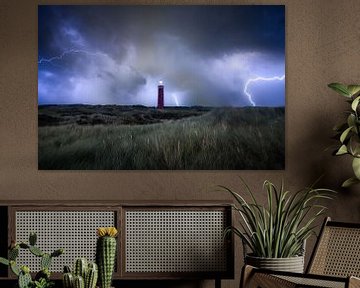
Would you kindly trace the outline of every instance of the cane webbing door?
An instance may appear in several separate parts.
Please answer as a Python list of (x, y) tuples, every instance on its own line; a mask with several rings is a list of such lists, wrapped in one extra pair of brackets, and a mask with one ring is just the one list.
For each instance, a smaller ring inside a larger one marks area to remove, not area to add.
[[(101, 227), (116, 226), (117, 211), (113, 210), (105, 210), (101, 207), (97, 208), (73, 208), (70, 210), (67, 208), (56, 208), (56, 210), (45, 208), (27, 209), (23, 208), (15, 208), (13, 212), (15, 227), (14, 234), (10, 237), (17, 240), (15, 241), (28, 243), (28, 240), (30, 232), (36, 232), (37, 236), (37, 246), (44, 252), (51, 253), (57, 249), (63, 248), (65, 253), (60, 256), (55, 258), (54, 257), (49, 271), (62, 273), (64, 265), (73, 266), (74, 260), (80, 257), (84, 257), (91, 261), (95, 261), (96, 243), (96, 228)], [(35, 256), (28, 251), (21, 249), (17, 259), (17, 263), (29, 266), (31, 271), (40, 271), (40, 258)]]
[(124, 225), (123, 229), (124, 237), (124, 256), (122, 260), (125, 277), (162, 277), (174, 275), (202, 276), (207, 275), (210, 279), (216, 275), (227, 275), (232, 262), (229, 247), (223, 237), (224, 230), (229, 224), (230, 216), (227, 209), (216, 207), (189, 207), (185, 208), (175, 207), (158, 207), (154, 208), (134, 207), (126, 207), (124, 211)]

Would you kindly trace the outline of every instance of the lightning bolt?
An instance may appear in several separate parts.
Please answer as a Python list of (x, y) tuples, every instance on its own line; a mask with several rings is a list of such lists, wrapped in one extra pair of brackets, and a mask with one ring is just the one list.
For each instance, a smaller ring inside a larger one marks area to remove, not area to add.
[(247, 90), (250, 83), (260, 81), (274, 81), (276, 80), (281, 81), (285, 79), (285, 75), (281, 75), (283, 76), (276, 76), (267, 78), (263, 77), (252, 78), (252, 79), (247, 80), (247, 81), (244, 87), (244, 93), (248, 98), (248, 99), (252, 106), (256, 106), (256, 104), (253, 99), (251, 94)]
[(62, 60), (66, 55), (75, 53), (81, 53), (92, 56), (105, 55), (105, 54), (98, 52), (91, 52), (84, 50), (75, 49), (72, 49), (65, 51), (61, 54), (50, 58), (41, 58), (38, 62), (38, 64), (48, 63), (53, 64), (52, 62), (56, 60)]
[(172, 96), (175, 102), (176, 106), (179, 106), (179, 102), (177, 97), (174, 93)]

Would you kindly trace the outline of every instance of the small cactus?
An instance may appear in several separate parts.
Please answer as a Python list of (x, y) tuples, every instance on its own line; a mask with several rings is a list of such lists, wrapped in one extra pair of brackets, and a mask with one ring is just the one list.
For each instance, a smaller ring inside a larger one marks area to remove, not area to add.
[(79, 288), (74, 285), (78, 285), (81, 288), (84, 284), (83, 288), (95, 288), (97, 283), (98, 275), (98, 269), (96, 263), (92, 263), (87, 264), (88, 262), (86, 258), (77, 258), (74, 264), (74, 271), (72, 274), (69, 266), (64, 266), (63, 281), (63, 288)]
[(38, 247), (34, 246), (30, 246), (29, 249), (30, 252), (34, 255), (39, 257), (43, 256), (44, 252), (41, 251)]
[(48, 279), (46, 280), (50, 279), (50, 276), (51, 274), (48, 268), (45, 268), (41, 270), (35, 275), (35, 280), (39, 281), (40, 280), (43, 278), (44, 279)]
[[(9, 266), (12, 271), (18, 278), (18, 284), (19, 288), (39, 287), (49, 287), (54, 283), (50, 281), (50, 273), (49, 268), (53, 257), (59, 256), (63, 253), (63, 249), (59, 249), (50, 254), (42, 252), (36, 245), (36, 241), (37, 237), (35, 233), (30, 233), (29, 240), (29, 244), (23, 242), (17, 243), (12, 239), (8, 252), (8, 259), (0, 257), (0, 263)], [(40, 262), (41, 270), (35, 275), (35, 281), (33, 281), (30, 274), (30, 270), (28, 266), (22, 266), (21, 268), (17, 265), (16, 260), (19, 254), (20, 249), (30, 250), (28, 251), (36, 256), (41, 257), (41, 264)]]
[(32, 284), (32, 279), (30, 273), (29, 273), (30, 271), (28, 267), (27, 266), (23, 266), (21, 269), (18, 280), (18, 284), (19, 288), (28, 288), (30, 284), (31, 282)]
[(66, 288), (73, 288), (74, 284), (74, 277), (72, 273), (71, 272), (67, 272), (65, 273), (64, 273), (62, 278), (63, 282), (63, 287)]
[(99, 270), (99, 280), (101, 288), (110, 288), (111, 286), (112, 276), (114, 269), (116, 254), (116, 241), (117, 231), (115, 227), (109, 227), (103, 228), (97, 228), (97, 235), (100, 237), (97, 239), (96, 254), (96, 259)]
[(15, 261), (19, 254), (19, 246), (16, 245), (16, 246), (8, 251), (8, 254), (9, 260), (13, 260)]
[(30, 246), (27, 244), (22, 242), (22, 243), (19, 244), (19, 247), (23, 249), (29, 249)]
[(98, 277), (98, 267), (96, 263), (89, 263), (87, 273), (86, 271), (85, 284), (85, 288), (95, 288), (96, 286), (97, 281)]
[(44, 253), (41, 258), (41, 264), (40, 262), (41, 269), (49, 269), (52, 261), (52, 258), (50, 254), (46, 253)]
[(63, 269), (63, 273), (71, 273), (71, 268), (69, 266), (65, 265)]
[(31, 246), (35, 246), (37, 241), (37, 237), (36, 233), (32, 232), (31, 232), (29, 236), (29, 243)]
[(64, 249), (59, 249), (55, 250), (55, 251), (51, 253), (51, 257), (57, 257), (64, 253)]
[(71, 270), (69, 266), (64, 266), (62, 278), (63, 287), (66, 288), (73, 288), (74, 278), (73, 273), (72, 275)]
[(81, 276), (84, 280), (85, 279), (86, 273), (88, 266), (88, 262), (86, 258), (78, 258), (75, 262), (74, 270), (74, 274), (77, 276)]
[(10, 267), (12, 271), (15, 275), (19, 276), (19, 275), (21, 271), (19, 267), (17, 266), (15, 261), (13, 260), (12, 260), (9, 262), (10, 266)]
[(73, 286), (75, 288), (85, 288), (85, 285), (84, 280), (82, 276), (77, 275), (77, 276), (74, 277)]

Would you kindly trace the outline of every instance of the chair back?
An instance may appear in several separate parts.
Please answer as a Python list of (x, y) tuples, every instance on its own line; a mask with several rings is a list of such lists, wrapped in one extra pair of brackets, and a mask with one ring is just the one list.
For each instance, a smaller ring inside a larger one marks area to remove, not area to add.
[(345, 277), (352, 276), (360, 277), (360, 223), (351, 223), (333, 222), (330, 218), (326, 218), (322, 228), (312, 256), (311, 257), (307, 271), (307, 273), (322, 275), (337, 276), (341, 276)]

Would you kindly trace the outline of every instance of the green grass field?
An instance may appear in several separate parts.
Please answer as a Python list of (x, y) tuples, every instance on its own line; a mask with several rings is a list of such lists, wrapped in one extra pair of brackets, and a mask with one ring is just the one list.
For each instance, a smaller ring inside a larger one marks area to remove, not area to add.
[[(109, 170), (116, 169), (158, 170), (169, 169), (205, 170), (242, 169), (257, 170), (284, 169), (285, 161), (285, 115), (284, 108), (224, 108), (210, 109), (202, 108), (166, 109), (160, 112), (153, 108), (137, 107), (117, 108), (112, 105), (113, 112), (105, 114), (103, 106), (97, 109), (90, 106), (73, 108), (64, 106), (39, 107), (39, 169), (70, 169), (74, 170), (97, 169)], [(101, 123), (92, 121), (97, 114), (97, 119), (103, 119)]]

